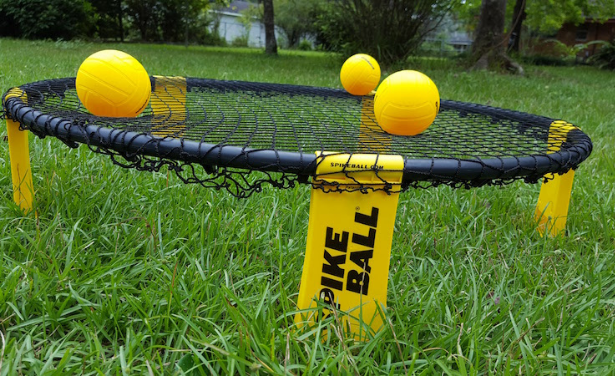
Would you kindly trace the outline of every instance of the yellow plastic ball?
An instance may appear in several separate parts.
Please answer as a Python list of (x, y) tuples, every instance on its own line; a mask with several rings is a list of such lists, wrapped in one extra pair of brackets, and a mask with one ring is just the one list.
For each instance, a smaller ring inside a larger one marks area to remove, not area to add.
[(365, 54), (355, 54), (346, 60), (341, 69), (340, 76), (342, 85), (347, 92), (354, 95), (366, 95), (376, 88), (380, 80), (381, 73), (380, 66), (374, 58)]
[(151, 82), (148, 74), (142, 65), (132, 56), (121, 51), (113, 50), (104, 50), (95, 53), (85, 59), (78, 71), (76, 79), (76, 88), (78, 97), (87, 110), (96, 116), (115, 117), (134, 117), (140, 114), (146, 107), (149, 101), (151, 93)]
[(429, 77), (419, 71), (405, 70), (392, 74), (383, 81), (376, 92), (374, 102), (374, 112), (378, 123), (384, 131), (392, 134), (409, 136), (416, 135), (426, 130), (433, 122), (440, 108), (440, 97), (437, 87)]

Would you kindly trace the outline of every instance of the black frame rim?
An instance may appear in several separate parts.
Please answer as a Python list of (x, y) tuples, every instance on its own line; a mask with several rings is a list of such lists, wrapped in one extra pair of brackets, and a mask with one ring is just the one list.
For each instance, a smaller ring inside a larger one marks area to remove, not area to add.
[[(137, 155), (142, 155), (199, 164), (203, 166), (228, 167), (240, 169), (290, 173), (302, 176), (314, 176), (319, 162), (315, 153), (290, 152), (267, 149), (253, 149), (228, 145), (212, 144), (176, 138), (161, 138), (146, 134), (112, 128), (105, 128), (94, 125), (76, 126), (70, 121), (63, 118), (46, 114), (24, 103), (21, 99), (14, 97), (6, 99), (8, 92), (3, 95), (4, 114), (36, 133), (53, 136), (69, 143), (75, 142), (96, 147), (109, 148), (128, 158)], [(523, 178), (536, 181), (546, 174), (553, 173), (563, 173), (575, 168), (591, 154), (592, 146), (591, 139), (578, 128), (569, 132), (568, 136), (574, 136), (581, 141), (569, 146), (564, 150), (548, 154), (504, 158), (474, 159), (432, 158), (417, 159), (404, 157), (403, 186), (418, 181), (446, 181), (482, 183), (486, 184), (490, 181)], [(446, 100), (441, 100), (442, 106), (468, 113), (480, 112), (498, 118), (504, 117), (510, 120), (523, 122), (530, 118), (534, 121), (548, 126), (556, 120), (536, 115), (470, 103)], [(279, 84), (268, 84), (272, 86), (290, 86)]]

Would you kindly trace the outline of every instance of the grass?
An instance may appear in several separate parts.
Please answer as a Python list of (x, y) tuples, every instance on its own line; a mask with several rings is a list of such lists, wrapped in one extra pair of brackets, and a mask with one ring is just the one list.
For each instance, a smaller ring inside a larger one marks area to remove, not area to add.
[[(587, 67), (527, 67), (527, 77), (462, 71), (450, 60), (415, 58), (406, 67), (422, 70), (434, 79), (443, 98), (475, 102), (565, 119), (583, 128), (594, 139), (594, 153), (577, 171), (566, 236), (543, 238), (535, 231), (532, 215), (540, 187), (517, 183), (504, 188), (488, 187), (470, 190), (442, 188), (407, 192), (401, 196), (394, 235), (385, 328), (368, 343), (357, 343), (332, 336), (323, 340), (312, 333), (292, 329), (308, 224), (309, 188), (304, 186), (282, 191), (269, 188), (245, 201), (224, 193), (184, 184), (168, 173), (142, 173), (114, 166), (108, 158), (91, 153), (87, 148), (69, 149), (56, 139), (31, 139), (31, 156), (39, 218), (22, 215), (12, 200), (6, 129), (0, 129), (0, 285), (0, 375), (103, 374), (181, 374), (181, 369), (193, 369), (192, 374), (471, 374), (611, 374), (615, 372), (615, 203), (614, 74)], [(136, 56), (151, 73), (338, 87), (339, 60), (333, 55), (283, 51), (278, 58), (267, 58), (257, 50), (143, 45), (107, 45), (64, 42), (31, 42), (0, 39), (0, 90), (38, 80), (75, 75), (80, 62), (91, 53), (104, 48), (120, 48)]]

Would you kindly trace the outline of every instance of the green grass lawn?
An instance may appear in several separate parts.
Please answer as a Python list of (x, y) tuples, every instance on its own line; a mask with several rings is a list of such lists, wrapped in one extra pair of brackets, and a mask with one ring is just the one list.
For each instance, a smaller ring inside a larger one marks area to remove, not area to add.
[[(593, 137), (594, 153), (577, 171), (566, 236), (542, 238), (534, 228), (533, 213), (540, 186), (517, 183), (501, 188), (412, 190), (401, 195), (393, 242), (386, 326), (370, 341), (362, 344), (332, 336), (324, 340), (304, 331), (292, 330), (307, 234), (309, 186), (280, 191), (270, 187), (244, 201), (226, 193), (185, 184), (168, 172), (146, 173), (122, 169), (84, 147), (70, 149), (56, 139), (31, 139), (31, 156), (38, 217), (23, 216), (13, 201), (5, 127), (0, 130), (0, 375), (83, 374), (182, 374), (178, 363), (201, 374), (477, 374), (615, 374), (615, 128), (615, 74), (588, 67), (526, 67), (527, 76), (517, 77), (485, 72), (468, 72), (456, 67), (455, 61), (415, 58), (404, 67), (423, 71), (435, 81), (443, 98), (481, 103), (568, 120)], [(278, 58), (265, 57), (259, 50), (143, 45), (109, 45), (63, 42), (29, 42), (0, 39), (0, 92), (27, 82), (75, 75), (80, 64), (89, 54), (104, 48), (121, 48), (141, 61), (150, 74), (173, 75), (339, 87), (340, 59), (329, 54), (282, 51)]]

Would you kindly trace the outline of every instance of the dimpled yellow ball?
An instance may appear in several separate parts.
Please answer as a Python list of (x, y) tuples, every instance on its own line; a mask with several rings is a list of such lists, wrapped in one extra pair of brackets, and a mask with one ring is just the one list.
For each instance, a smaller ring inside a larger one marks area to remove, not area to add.
[(365, 54), (356, 54), (347, 59), (341, 68), (340, 77), (342, 85), (347, 92), (354, 95), (366, 95), (376, 88), (380, 80), (381, 73), (380, 66), (374, 58)]
[(419, 134), (428, 128), (434, 120), (440, 108), (440, 97), (437, 87), (429, 77), (419, 71), (406, 70), (395, 73), (386, 78), (380, 85), (376, 93), (374, 101), (374, 112), (378, 123), (384, 131), (392, 134), (410, 136)]
[(149, 76), (145, 69), (135, 58), (128, 54), (117, 50), (103, 50), (90, 55), (81, 65), (76, 76), (76, 88), (79, 99), (88, 111), (97, 116), (114, 117), (134, 117), (140, 114), (148, 104), (151, 93), (151, 85)]

